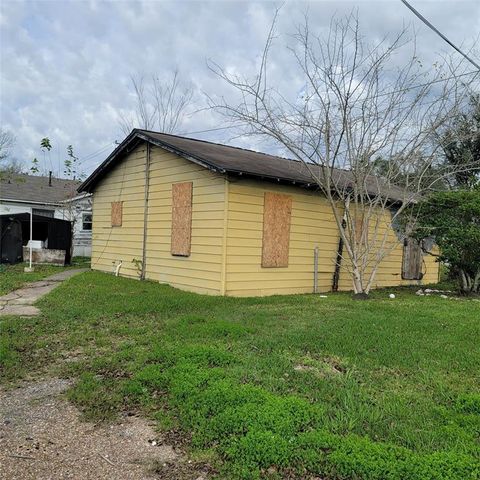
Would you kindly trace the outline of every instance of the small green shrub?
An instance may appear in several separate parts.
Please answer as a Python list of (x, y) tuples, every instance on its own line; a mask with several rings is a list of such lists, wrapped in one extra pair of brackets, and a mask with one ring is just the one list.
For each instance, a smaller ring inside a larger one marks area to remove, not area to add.
[[(215, 447), (225, 461), (225, 475), (245, 479), (262, 478), (270, 467), (279, 472), (292, 469), (300, 474), (326, 476), (331, 479), (400, 480), (458, 480), (479, 478), (480, 464), (474, 457), (453, 451), (430, 454), (421, 454), (403, 447), (375, 441), (352, 434), (340, 435), (329, 432), (324, 426), (325, 412), (318, 403), (313, 404), (296, 396), (274, 394), (260, 387), (241, 383), (232, 375), (232, 371), (217, 365), (230, 366), (232, 360), (230, 353), (215, 348), (194, 346), (180, 346), (168, 355), (167, 367), (158, 365), (148, 365), (134, 378), (150, 388), (165, 388), (169, 396), (169, 404), (174, 407), (181, 428), (192, 433), (192, 446), (204, 449)], [(176, 363), (170, 363), (173, 357)]]
[(261, 477), (261, 472), (271, 466), (280, 467), (280, 468), (289, 466), (292, 453), (292, 446), (289, 440), (274, 432), (254, 428), (245, 435), (240, 437), (235, 437), (228, 441), (227, 445), (224, 449), (224, 454), (232, 463), (232, 472), (237, 478), (250, 479), (256, 479)]
[(195, 364), (210, 367), (218, 367), (227, 366), (234, 362), (234, 356), (230, 353), (224, 350), (218, 348), (201, 345), (197, 345), (193, 346), (187, 346), (179, 348), (176, 353), (177, 358), (188, 360)]
[(480, 415), (480, 394), (465, 394), (458, 397), (456, 403), (456, 410), (461, 413), (470, 414), (476, 414)]
[(353, 435), (339, 436), (323, 431), (308, 432), (301, 436), (297, 444), (298, 450), (297, 461), (310, 472), (325, 475), (336, 479), (353, 478), (373, 480), (433, 480), (474, 479), (479, 478), (480, 470), (480, 463), (471, 457), (453, 452), (440, 452), (422, 455), (405, 448), (379, 442), (374, 442), (368, 438)]
[(134, 380), (140, 384), (143, 385), (152, 390), (165, 390), (167, 382), (166, 381), (162, 365), (156, 364), (149, 364), (137, 372), (134, 376)]
[(232, 435), (243, 435), (255, 428), (260, 428), (266, 431), (271, 431), (288, 438), (303, 430), (320, 423), (323, 412), (319, 407), (312, 406), (303, 400), (293, 397), (278, 397), (266, 394), (262, 402), (252, 402), (248, 401), (234, 406), (229, 405), (212, 418), (205, 422), (202, 433), (203, 440), (207, 442), (217, 441)]
[(123, 402), (123, 398), (120, 392), (123, 384), (111, 379), (101, 378), (90, 372), (87, 372), (82, 374), (74, 387), (68, 391), (68, 398), (80, 407), (84, 415), (88, 419), (98, 421), (110, 420), (116, 416)]

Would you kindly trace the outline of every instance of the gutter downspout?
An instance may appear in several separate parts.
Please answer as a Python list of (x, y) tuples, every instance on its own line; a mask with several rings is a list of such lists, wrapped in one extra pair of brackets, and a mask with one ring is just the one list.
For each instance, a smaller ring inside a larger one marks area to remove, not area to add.
[(319, 252), (319, 248), (317, 244), (314, 249), (314, 286), (313, 293), (318, 293), (318, 270)]
[(144, 218), (142, 250), (142, 264), (141, 269), (140, 280), (144, 280), (146, 273), (146, 247), (147, 239), (148, 217), (148, 211), (149, 189), (150, 170), (151, 156), (151, 145), (147, 140), (146, 149), (145, 181), (144, 202)]
[(123, 262), (121, 260), (116, 266), (114, 269), (114, 274), (117, 278), (119, 276), (119, 272)]
[(224, 185), (224, 208), (222, 246), (222, 255), (221, 276), (220, 293), (223, 297), (226, 295), (227, 285), (226, 286), (227, 264), (227, 250), (228, 228), (228, 220), (229, 188), (229, 182), (228, 178), (225, 178)]
[[(343, 239), (341, 233), (340, 236), (337, 251), (334, 274), (332, 281), (332, 292), (337, 292), (338, 291), (341, 266), (343, 255), (343, 248), (344, 244)], [(347, 224), (347, 210), (349, 206), (349, 197), (346, 203), (342, 220), (342, 227), (345, 231)]]

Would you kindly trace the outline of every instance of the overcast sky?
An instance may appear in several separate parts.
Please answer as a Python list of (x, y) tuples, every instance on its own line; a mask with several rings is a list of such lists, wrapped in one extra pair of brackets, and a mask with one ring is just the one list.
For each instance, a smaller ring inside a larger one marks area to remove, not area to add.
[[(39, 147), (40, 139), (48, 135), (54, 147), (49, 162), (44, 168), (58, 171), (67, 145), (72, 144), (87, 174), (100, 163), (123, 137), (118, 118), (133, 111), (134, 105), (130, 77), (139, 74), (166, 77), (177, 67), (183, 81), (194, 88), (194, 104), (190, 107), (192, 112), (204, 105), (204, 94), (230, 96), (230, 90), (206, 67), (209, 58), (233, 72), (249, 75), (255, 71), (277, 3), (270, 2), (200, 1), (148, 1), (39, 1), (27, 2), (2, 0), (0, 4), (1, 52), (1, 83), (0, 87), (1, 125), (16, 135), (15, 156), (29, 167), (34, 156), (43, 159)], [(437, 60), (436, 54), (452, 51), (445, 43), (425, 26), (398, 0), (337, 2), (317, 1), (307, 3), (287, 1), (281, 10), (278, 26), (279, 36), (275, 45), (273, 82), (296, 90), (302, 87), (286, 48), (291, 34), (307, 8), (312, 28), (320, 31), (327, 28), (333, 15), (341, 16), (357, 8), (363, 32), (372, 42), (409, 24), (416, 28), (421, 58), (428, 64)], [(480, 1), (410, 1), (414, 6), (455, 43), (469, 51), (480, 32)], [(232, 130), (221, 130), (222, 120), (212, 112), (203, 111), (188, 117), (178, 131), (195, 137), (257, 149), (270, 148), (252, 139), (234, 138)], [(207, 133), (191, 133), (216, 128)]]

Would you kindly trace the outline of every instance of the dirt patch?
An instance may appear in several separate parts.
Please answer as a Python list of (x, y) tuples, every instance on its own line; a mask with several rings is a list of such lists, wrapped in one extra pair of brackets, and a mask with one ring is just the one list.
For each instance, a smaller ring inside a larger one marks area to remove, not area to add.
[(49, 379), (29, 384), (16, 389), (0, 390), (0, 477), (13, 480), (74, 479), (144, 480), (150, 478), (187, 479), (207, 478), (205, 468), (190, 463), (181, 452), (164, 443), (152, 426), (143, 418), (132, 416), (123, 418), (121, 422), (111, 425), (98, 425), (80, 420), (79, 411), (63, 397), (63, 393), (70, 385), (69, 380)]
[(155, 476), (155, 478), (162, 479), (179, 480), (183, 479), (202, 480), (206, 480), (215, 474), (215, 471), (208, 466), (209, 465), (194, 464), (191, 461), (183, 462), (176, 461), (178, 462), (167, 462), (154, 464), (151, 469), (151, 471)]
[(347, 367), (338, 357), (327, 357), (315, 358), (309, 355), (307, 355), (302, 358), (302, 363), (295, 364), (293, 367), (294, 370), (300, 372), (311, 372), (319, 377), (323, 377), (335, 375), (341, 375), (347, 373)]

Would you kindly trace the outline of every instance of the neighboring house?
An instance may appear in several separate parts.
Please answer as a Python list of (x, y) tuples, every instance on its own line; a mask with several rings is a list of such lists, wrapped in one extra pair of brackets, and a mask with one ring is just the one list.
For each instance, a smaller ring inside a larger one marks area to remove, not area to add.
[(91, 257), (92, 236), (92, 198), (91, 194), (80, 193), (79, 195), (77, 191), (76, 194), (73, 198), (66, 200), (62, 203), (64, 218), (67, 219), (74, 219), (73, 228), (73, 256), (82, 256)]
[(78, 181), (41, 176), (37, 176), (22, 174), (10, 174), (0, 178), (0, 215), (32, 212), (37, 215), (66, 220), (74, 221), (73, 242), (73, 256), (91, 256), (91, 251), (92, 207), (90, 194), (78, 194), (77, 189), (80, 184)]
[[(92, 268), (133, 277), (143, 277), (195, 292), (222, 295), (240, 296), (303, 293), (312, 292), (314, 281), (314, 250), (318, 246), (318, 291), (328, 291), (332, 289), (339, 234), (331, 209), (325, 197), (320, 194), (301, 163), (265, 154), (203, 141), (135, 129), (79, 188), (80, 192), (93, 193), (93, 223)], [(433, 257), (413, 254), (409, 245), (404, 246), (399, 242), (398, 246), (380, 265), (376, 279), (376, 287), (437, 282), (438, 266)], [(338, 290), (352, 290), (350, 275), (342, 267), (338, 284)], [(399, 191), (389, 191), (389, 197), (394, 200)], [(391, 230), (390, 238), (397, 233)], [(412, 258), (416, 264), (411, 268)]]

